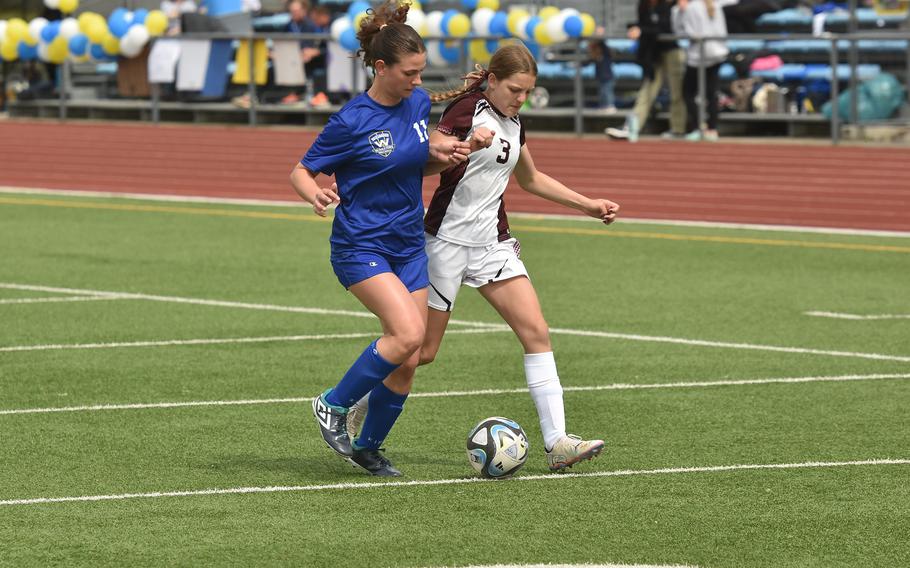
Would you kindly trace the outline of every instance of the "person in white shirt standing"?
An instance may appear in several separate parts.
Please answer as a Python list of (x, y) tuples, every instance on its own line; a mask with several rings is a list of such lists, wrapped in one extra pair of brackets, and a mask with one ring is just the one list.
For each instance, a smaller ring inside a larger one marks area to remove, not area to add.
[[(687, 111), (687, 129), (686, 140), (698, 140), (703, 137), (708, 140), (717, 140), (719, 73), (721, 65), (727, 58), (729, 51), (725, 40), (706, 40), (702, 51), (699, 41), (690, 41), (686, 54), (687, 67), (683, 83), (683, 94)], [(675, 33), (687, 36), (693, 40), (709, 37), (725, 38), (728, 34), (723, 10), (718, 0), (678, 0), (672, 15)], [(707, 113), (707, 125), (699, 125), (698, 107), (696, 102), (698, 94), (698, 67), (704, 64), (706, 81), (705, 106)]]
[[(585, 440), (566, 433), (563, 393), (549, 337), (549, 329), (525, 266), (519, 257), (520, 245), (510, 232), (503, 196), (512, 172), (524, 191), (581, 211), (608, 224), (614, 220), (620, 206), (606, 199), (589, 199), (535, 168), (518, 112), (536, 84), (537, 64), (525, 45), (515, 44), (499, 48), (491, 59), (488, 70), (480, 69), (467, 77), (469, 83), (464, 88), (431, 96), (432, 101), (459, 97), (448, 106), (429, 140), (434, 143), (467, 139), (479, 132), (494, 134), (491, 147), (474, 152), (467, 161), (444, 171), (424, 219), (430, 283), (426, 335), (420, 354), (420, 365), (432, 362), (438, 351), (462, 283), (479, 290), (517, 335), (523, 347), (526, 380), (537, 409), (549, 468), (556, 472), (602, 452), (603, 440)], [(348, 417), (349, 432), (358, 428), (358, 411), (353, 408)]]

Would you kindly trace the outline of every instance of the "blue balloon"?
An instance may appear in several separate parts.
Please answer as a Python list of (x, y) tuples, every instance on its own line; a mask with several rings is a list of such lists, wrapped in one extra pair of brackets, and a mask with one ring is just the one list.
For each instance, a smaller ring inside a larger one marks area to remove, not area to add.
[(122, 38), (125, 35), (132, 23), (129, 19), (129, 13), (127, 10), (120, 8), (111, 13), (108, 22), (108, 26), (111, 34), (118, 38)]
[(460, 57), (460, 53), (458, 48), (458, 44), (452, 45), (446, 45), (446, 42), (440, 42), (440, 54), (442, 55), (443, 59), (450, 63), (457, 63)]
[(18, 46), (18, 55), (21, 60), (25, 61), (34, 60), (38, 58), (38, 45), (30, 46), (24, 42), (20, 42)]
[(499, 46), (499, 41), (497, 40), (487, 40), (486, 43), (486, 50), (491, 54), (495, 53)]
[(348, 13), (349, 17), (353, 19), (357, 15), (368, 10), (370, 8), (370, 4), (366, 2), (362, 1), (355, 1), (349, 6)]
[(89, 45), (89, 41), (87, 36), (81, 33), (79, 33), (70, 38), (68, 45), (70, 52), (74, 55), (80, 56), (85, 55)]
[(49, 43), (53, 41), (59, 33), (60, 25), (60, 21), (52, 21), (45, 25), (42, 29), (40, 33), (40, 39), (46, 43)]
[(477, 8), (478, 0), (462, 0), (461, 3), (463, 8), (467, 10), (474, 10)]
[(532, 16), (528, 21), (525, 28), (525, 33), (528, 37), (532, 39), (535, 37), (534, 32), (536, 26), (541, 24), (542, 22), (541, 18), (537, 16)]
[(530, 41), (523, 41), (524, 44), (528, 49), (531, 53), (535, 59), (539, 59), (540, 51), (540, 46), (536, 42)]
[(356, 36), (356, 33), (353, 28), (349, 27), (341, 34), (339, 39), (341, 46), (350, 51), (357, 51), (360, 47), (360, 43)]
[(144, 24), (147, 17), (150, 11), (144, 8), (139, 8), (133, 12), (133, 23)]
[(507, 22), (508, 17), (507, 14), (501, 11), (497, 11), (491, 20), (489, 26), (490, 35), (510, 36), (508, 29)]
[(564, 28), (565, 33), (574, 38), (580, 37), (583, 29), (583, 23), (580, 17), (573, 14), (565, 19)]
[(103, 46), (99, 44), (91, 44), (89, 51), (92, 58), (98, 60), (102, 60), (106, 59), (107, 55), (103, 48)]

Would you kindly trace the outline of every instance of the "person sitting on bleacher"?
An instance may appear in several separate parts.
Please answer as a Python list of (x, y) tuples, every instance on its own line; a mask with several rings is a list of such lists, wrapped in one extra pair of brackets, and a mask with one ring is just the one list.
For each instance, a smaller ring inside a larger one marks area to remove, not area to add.
[[(683, 89), (687, 115), (687, 140), (717, 140), (719, 73), (721, 65), (727, 58), (729, 50), (724, 40), (707, 40), (702, 47), (699, 41), (691, 41), (686, 52), (687, 64)], [(727, 31), (724, 13), (716, 0), (679, 0), (673, 11), (673, 22), (675, 33), (695, 39), (709, 37), (727, 37)], [(705, 67), (705, 104), (707, 115), (707, 128), (702, 132), (696, 100), (699, 91), (698, 76), (700, 65)]]
[(166, 31), (166, 35), (177, 35), (181, 33), (181, 15), (188, 13), (195, 13), (199, 10), (194, 0), (163, 0), (160, 5), (160, 9), (168, 19), (168, 26)]
[[(328, 10), (323, 7), (314, 8), (311, 15), (309, 0), (288, 0), (287, 9), (291, 17), (286, 30), (291, 33), (318, 33), (327, 31), (328, 21), (324, 25), (320, 25), (324, 20), (331, 19)], [(324, 42), (312, 40), (301, 40), (300, 45), (301, 60), (305, 68), (308, 82), (313, 81), (317, 75), (325, 75), (326, 62)], [(328, 104), (328, 98), (321, 90), (307, 102), (312, 106), (324, 106)], [(281, 99), (281, 104), (298, 104), (302, 100), (298, 92), (292, 92)], [(314, 21), (315, 17), (319, 22)]]

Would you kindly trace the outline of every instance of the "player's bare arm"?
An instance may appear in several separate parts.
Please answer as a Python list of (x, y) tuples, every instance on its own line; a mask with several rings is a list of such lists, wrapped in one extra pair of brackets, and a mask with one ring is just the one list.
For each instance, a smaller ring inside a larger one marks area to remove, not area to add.
[(537, 170), (526, 144), (521, 148), (519, 160), (513, 172), (519, 184), (525, 191), (554, 202), (583, 212), (588, 215), (600, 219), (605, 225), (613, 222), (619, 210), (619, 204), (605, 199), (591, 199), (572, 190), (557, 180)]

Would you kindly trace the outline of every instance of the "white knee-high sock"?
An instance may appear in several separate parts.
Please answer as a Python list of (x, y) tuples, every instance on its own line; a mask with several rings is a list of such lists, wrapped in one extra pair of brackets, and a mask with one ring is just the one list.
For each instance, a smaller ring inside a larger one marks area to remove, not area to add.
[(553, 352), (524, 354), (524, 364), (527, 382), (531, 396), (537, 409), (541, 429), (546, 449), (552, 449), (553, 445), (566, 435), (565, 426), (565, 417), (563, 399), (563, 392), (558, 375)]

